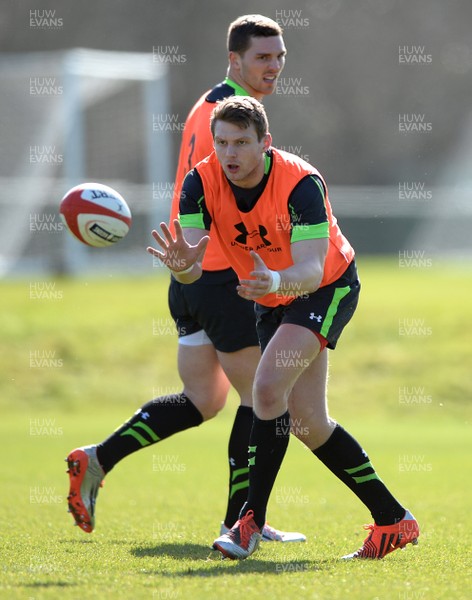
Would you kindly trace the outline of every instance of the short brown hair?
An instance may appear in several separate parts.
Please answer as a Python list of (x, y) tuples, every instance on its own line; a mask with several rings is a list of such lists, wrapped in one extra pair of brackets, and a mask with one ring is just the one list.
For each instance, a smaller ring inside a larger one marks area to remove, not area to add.
[(259, 101), (252, 97), (248, 96), (231, 96), (218, 103), (213, 110), (210, 120), (210, 129), (214, 138), (215, 126), (217, 120), (230, 123), (235, 125), (242, 129), (247, 129), (253, 124), (257, 134), (258, 141), (261, 141), (264, 136), (268, 133), (269, 127), (267, 116), (264, 107)]
[(227, 42), (228, 51), (233, 51), (242, 55), (249, 48), (252, 37), (264, 37), (281, 36), (284, 32), (277, 22), (265, 16), (256, 14), (242, 16), (238, 18), (230, 24), (228, 31)]

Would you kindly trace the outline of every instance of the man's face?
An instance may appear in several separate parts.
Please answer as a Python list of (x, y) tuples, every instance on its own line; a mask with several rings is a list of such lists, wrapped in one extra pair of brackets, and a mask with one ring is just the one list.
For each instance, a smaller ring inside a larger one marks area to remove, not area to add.
[(264, 153), (269, 147), (272, 141), (270, 134), (266, 134), (262, 140), (258, 141), (256, 130), (252, 123), (249, 128), (242, 129), (237, 125), (219, 120), (216, 120), (214, 130), (214, 145), (216, 154), (226, 176), (232, 183), (240, 187), (247, 188), (255, 187), (261, 181), (264, 174)]
[(241, 55), (234, 52), (230, 52), (230, 60), (232, 69), (239, 74), (240, 82), (249, 94), (257, 99), (261, 100), (263, 96), (272, 94), (275, 91), (277, 80), (285, 64), (285, 60), (286, 50), (282, 36), (271, 36), (269, 37), (252, 37), (250, 47)]

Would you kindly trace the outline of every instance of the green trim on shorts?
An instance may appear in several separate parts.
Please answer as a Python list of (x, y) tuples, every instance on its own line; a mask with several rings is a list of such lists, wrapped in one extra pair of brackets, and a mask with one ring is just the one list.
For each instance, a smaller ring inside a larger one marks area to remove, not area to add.
[(351, 286), (344, 286), (346, 287), (336, 288), (334, 293), (333, 298), (328, 308), (325, 319), (324, 320), (320, 332), (321, 335), (327, 338), (327, 336), (339, 307), (341, 301), (351, 290)]
[(329, 222), (328, 221), (321, 223), (317, 224), (305, 225), (294, 225), (292, 229), (291, 238), (291, 243), (305, 240), (314, 239), (318, 239), (329, 238)]

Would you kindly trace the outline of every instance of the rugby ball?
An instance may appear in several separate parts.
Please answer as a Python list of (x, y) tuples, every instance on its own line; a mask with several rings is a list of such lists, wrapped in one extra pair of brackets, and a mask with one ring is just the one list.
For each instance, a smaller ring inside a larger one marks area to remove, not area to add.
[(117, 191), (110, 187), (99, 183), (83, 183), (72, 188), (65, 194), (61, 201), (59, 211), (61, 219), (71, 234), (77, 239), (88, 246), (97, 247), (104, 247), (112, 245), (124, 238), (130, 229), (132, 218), (131, 212), (125, 200)]

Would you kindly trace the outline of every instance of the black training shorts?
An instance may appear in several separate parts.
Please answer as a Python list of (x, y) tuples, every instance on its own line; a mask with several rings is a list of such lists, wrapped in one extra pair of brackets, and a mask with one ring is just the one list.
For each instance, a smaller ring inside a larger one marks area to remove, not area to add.
[(176, 324), (179, 338), (204, 330), (216, 349), (223, 352), (233, 352), (247, 347), (259, 345), (256, 329), (256, 321), (254, 311), (254, 303), (240, 297), (237, 293), (236, 288), (239, 284), (239, 280), (232, 268), (216, 272), (204, 271), (201, 278), (192, 284), (182, 284), (171, 278), (168, 297), (170, 312)]
[(288, 305), (280, 305), (276, 307), (268, 307), (255, 303), (255, 310), (257, 321), (257, 328), (261, 349), (263, 351), (278, 328), (281, 324), (288, 323), (300, 325), (320, 334), (328, 340), (327, 348), (334, 349), (342, 331), (352, 317), (357, 306), (360, 290), (360, 283), (358, 279), (356, 266), (353, 260), (340, 278), (331, 284), (320, 288), (312, 294), (301, 295)]

